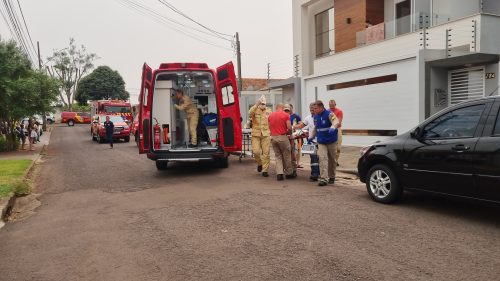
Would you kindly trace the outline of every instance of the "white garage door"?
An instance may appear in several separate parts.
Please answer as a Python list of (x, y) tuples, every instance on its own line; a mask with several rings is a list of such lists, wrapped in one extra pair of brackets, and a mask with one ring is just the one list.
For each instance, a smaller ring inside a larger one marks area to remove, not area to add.
[(485, 96), (484, 90), (485, 86), (484, 75), (485, 72), (484, 67), (479, 67), (475, 68), (471, 68), (449, 71), (449, 94), (450, 92), (449, 101), (449, 105), (453, 105), (459, 103), (463, 101), (474, 99), (481, 98)]

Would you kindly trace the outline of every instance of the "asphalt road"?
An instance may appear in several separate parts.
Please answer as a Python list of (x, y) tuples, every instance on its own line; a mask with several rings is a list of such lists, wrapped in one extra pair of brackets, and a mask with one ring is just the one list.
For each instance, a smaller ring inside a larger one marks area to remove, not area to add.
[(47, 153), (36, 177), (36, 188), (41, 204), (29, 218), (8, 223), (0, 232), (0, 280), (309, 280), (498, 280), (500, 273), (500, 208), (416, 194), (407, 194), (403, 202), (396, 205), (381, 205), (370, 200), (363, 186), (355, 181), (342, 179), (334, 186), (320, 187), (308, 181), (307, 171), (301, 172), (296, 180), (277, 182), (274, 177), (264, 178), (257, 175), (253, 161), (247, 158), (240, 164), (234, 156), (228, 169), (218, 169), (209, 164), (193, 164), (175, 165), (170, 171), (158, 172), (153, 162), (138, 154), (133, 142), (116, 144), (114, 149), (91, 141), (88, 126), (56, 126)]

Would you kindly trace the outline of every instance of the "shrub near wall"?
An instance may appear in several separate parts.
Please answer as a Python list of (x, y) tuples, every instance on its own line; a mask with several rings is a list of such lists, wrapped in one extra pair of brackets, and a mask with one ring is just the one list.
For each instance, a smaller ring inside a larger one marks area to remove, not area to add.
[(4, 152), (7, 151), (7, 144), (6, 139), (4, 135), (0, 134), (0, 152)]

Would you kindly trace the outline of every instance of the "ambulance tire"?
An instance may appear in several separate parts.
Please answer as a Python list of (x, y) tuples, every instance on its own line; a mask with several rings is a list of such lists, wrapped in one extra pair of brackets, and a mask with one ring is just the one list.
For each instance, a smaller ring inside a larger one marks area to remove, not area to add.
[(130, 142), (130, 136), (128, 136), (124, 138), (125, 143), (126, 142)]
[(222, 169), (228, 168), (229, 164), (228, 157), (224, 157), (216, 159), (216, 162), (219, 168), (224, 168)]
[(74, 120), (68, 120), (67, 123), (68, 126), (74, 126), (75, 123)]
[(168, 161), (162, 160), (164, 161), (158, 161), (157, 159), (156, 164), (157, 170), (167, 170), (168, 168)]

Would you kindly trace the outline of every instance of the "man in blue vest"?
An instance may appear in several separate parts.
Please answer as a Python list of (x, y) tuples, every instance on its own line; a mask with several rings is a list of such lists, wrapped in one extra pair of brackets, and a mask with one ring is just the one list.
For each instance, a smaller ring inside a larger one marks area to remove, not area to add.
[(325, 109), (323, 102), (319, 100), (313, 103), (314, 111), (314, 124), (315, 126), (312, 132), (309, 136), (309, 140), (312, 140), (317, 135), (317, 141), (319, 145), (318, 152), (320, 167), (320, 179), (318, 185), (321, 186), (325, 186), (329, 184), (333, 184), (335, 182), (336, 162), (336, 158), (338, 134), (338, 128), (341, 124), (335, 114)]

